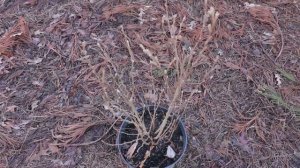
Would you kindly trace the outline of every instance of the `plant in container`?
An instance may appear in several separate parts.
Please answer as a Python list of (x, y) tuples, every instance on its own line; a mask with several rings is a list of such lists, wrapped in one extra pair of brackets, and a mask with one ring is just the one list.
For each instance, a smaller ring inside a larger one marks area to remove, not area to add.
[[(121, 157), (125, 164), (129, 167), (165, 167), (170, 168), (180, 161), (186, 151), (187, 145), (187, 136), (184, 125), (180, 118), (185, 110), (190, 100), (197, 91), (191, 91), (188, 95), (184, 95), (182, 91), (194, 69), (205, 57), (204, 53), (207, 49), (209, 44), (212, 40), (219, 14), (212, 8), (204, 14), (202, 30), (203, 29), (205, 37), (198, 41), (193, 46), (181, 47), (179, 42), (183, 42), (182, 27), (185, 23), (185, 17), (177, 23), (176, 14), (169, 18), (168, 13), (162, 17), (162, 22), (163, 30), (169, 30), (165, 34), (169, 34), (169, 48), (172, 52), (171, 58), (168, 63), (163, 62), (142, 44), (138, 45), (139, 50), (143, 52), (148, 57), (150, 61), (147, 66), (154, 67), (151, 72), (149, 78), (154, 79), (160, 78), (160, 82), (157, 80), (141, 80), (142, 76), (138, 73), (144, 70), (143, 66), (148, 63), (144, 61), (138, 61), (133, 51), (132, 44), (122, 26), (121, 32), (125, 39), (125, 45), (130, 57), (130, 66), (126, 68), (119, 66), (101, 44), (97, 44), (101, 50), (101, 54), (107, 63), (106, 67), (101, 69), (101, 74), (99, 78), (103, 91), (104, 108), (112, 113), (117, 118), (123, 120), (117, 137), (116, 144)], [(201, 43), (202, 47), (198, 48)]]

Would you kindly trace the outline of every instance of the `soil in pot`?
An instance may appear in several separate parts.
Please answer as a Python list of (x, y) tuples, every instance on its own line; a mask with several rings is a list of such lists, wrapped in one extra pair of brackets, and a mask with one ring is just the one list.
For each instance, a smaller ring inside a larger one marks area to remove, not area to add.
[[(175, 130), (170, 138), (163, 139), (162, 141), (158, 142), (159, 143), (152, 148), (150, 157), (144, 162), (143, 166), (144, 168), (157, 167), (166, 167), (172, 164), (177, 161), (182, 154), (183, 150), (183, 134), (178, 124), (175, 124)], [(131, 141), (137, 140), (137, 131), (133, 124), (127, 124), (123, 129), (120, 136), (120, 143), (125, 145), (121, 145), (121, 153), (124, 157), (127, 162), (133, 167), (139, 167), (144, 159), (146, 152), (150, 150), (150, 145), (142, 145), (142, 141), (139, 141), (134, 153), (130, 159), (126, 155), (129, 149), (134, 142)], [(155, 126), (159, 126), (164, 118), (165, 114), (165, 110), (157, 110), (156, 115)], [(149, 111), (145, 110), (144, 116), (144, 120), (147, 128), (149, 128), (151, 121)], [(174, 158), (170, 158), (166, 156), (168, 145), (172, 148), (176, 154)], [(131, 142), (133, 143), (127, 143)]]

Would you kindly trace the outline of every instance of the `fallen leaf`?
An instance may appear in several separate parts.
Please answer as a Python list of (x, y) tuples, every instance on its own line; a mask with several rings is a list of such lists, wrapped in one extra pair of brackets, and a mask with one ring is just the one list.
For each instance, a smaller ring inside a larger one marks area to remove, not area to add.
[(32, 60), (30, 59), (28, 59), (27, 62), (30, 66), (31, 65), (37, 64), (42, 62), (43, 58), (36, 58)]
[(196, 26), (196, 21), (192, 21), (188, 24), (188, 28), (191, 30), (193, 30)]
[(128, 159), (132, 158), (133, 155), (135, 151), (138, 144), (138, 142), (135, 142), (135, 143), (131, 145), (131, 146), (128, 150), (126, 154), (126, 155)]
[(48, 148), (50, 153), (55, 154), (55, 153), (59, 153), (60, 151), (60, 149), (55, 145), (51, 144), (50, 143)]
[(34, 32), (34, 35), (40, 35), (46, 33), (41, 31), (42, 30), (38, 30)]
[(62, 13), (58, 13), (51, 16), (53, 17), (51, 18), (55, 19), (59, 18), (64, 14)]
[(14, 124), (14, 123), (10, 121), (5, 121), (7, 122), (2, 122), (0, 125), (0, 127), (1, 125), (4, 129), (5, 127), (8, 132), (12, 132), (13, 129), (17, 129), (15, 130), (21, 129), (19, 127)]
[(28, 1), (24, 2), (24, 5), (34, 6), (35, 5), (38, 3), (38, 0), (26, 0)]
[(31, 109), (32, 111), (36, 109), (38, 106), (39, 100), (34, 100), (36, 101), (33, 101), (31, 105)]
[(6, 112), (15, 112), (15, 111), (18, 106), (12, 105), (13, 106), (9, 106), (6, 108)]
[(279, 86), (280, 87), (282, 83), (282, 79), (280, 75), (278, 74), (276, 74), (274, 75), (277, 82), (277, 86)]
[(33, 81), (32, 84), (36, 86), (43, 87), (44, 83), (40, 81)]
[(174, 150), (173, 150), (171, 146), (169, 146), (167, 147), (167, 151), (166, 155), (167, 157), (172, 159), (173, 158), (174, 158), (176, 154)]

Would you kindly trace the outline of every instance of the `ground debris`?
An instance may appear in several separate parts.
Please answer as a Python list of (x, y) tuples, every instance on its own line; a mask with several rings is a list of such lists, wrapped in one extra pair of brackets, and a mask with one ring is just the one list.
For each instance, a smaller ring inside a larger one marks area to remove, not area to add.
[[(92, 0), (84, 1), (72, 0), (66, 1), (16, 0), (0, 1), (0, 167), (47, 167), (97, 167), (120, 168), (124, 167), (115, 149), (115, 137), (121, 122), (114, 120), (124, 118), (125, 111), (118, 111), (116, 105), (112, 108), (114, 115), (108, 112), (110, 106), (104, 106), (104, 87), (108, 90), (108, 96), (122, 80), (125, 86), (135, 86), (128, 93), (134, 92), (138, 93), (133, 99), (137, 101), (136, 107), (146, 104), (156, 104), (159, 100), (162, 106), (167, 105), (178, 74), (174, 55), (178, 55), (180, 60), (185, 54), (193, 54), (193, 72), (188, 80), (189, 84), (184, 86), (176, 107), (181, 107), (180, 102), (188, 98), (192, 99), (182, 109), (185, 126), (193, 136), (190, 140), (192, 150), (188, 150), (187, 157), (177, 166), (184, 168), (213, 167), (299, 167), (299, 114), (300, 102), (299, 35), (299, 5), (293, 0), (253, 2), (205, 0), (169, 1), (150, 1), (140, 0), (133, 3), (128, 0)], [(215, 39), (208, 43), (206, 48), (201, 52), (212, 28), (207, 27), (217, 15), (219, 20), (215, 24), (215, 33), (210, 35)], [(166, 155), (169, 145), (175, 153), (169, 152), (171, 158), (180, 154), (173, 144), (164, 146), (162, 155)], [(129, 154), (134, 158), (140, 149), (140, 144), (134, 144)], [(145, 161), (151, 156), (151, 149), (147, 149), (141, 159)], [(168, 88), (154, 90), (166, 83), (170, 84)], [(116, 74), (114, 70), (120, 70), (121, 74)], [(179, 48), (178, 53), (174, 52), (175, 47)], [(136, 82), (130, 82), (131, 76)], [(114, 83), (114, 78), (118, 78), (118, 82)]]
[(7, 56), (12, 56), (13, 53), (12, 52), (13, 47), (22, 43), (29, 43), (31, 40), (31, 38), (27, 22), (26, 22), (24, 17), (19, 17), (18, 23), (7, 32), (0, 38), (0, 55)]

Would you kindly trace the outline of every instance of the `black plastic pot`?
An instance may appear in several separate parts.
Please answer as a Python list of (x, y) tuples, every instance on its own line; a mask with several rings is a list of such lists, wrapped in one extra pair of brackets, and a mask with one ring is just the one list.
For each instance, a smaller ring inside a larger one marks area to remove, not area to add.
[[(183, 142), (183, 146), (181, 154), (177, 160), (175, 162), (170, 165), (166, 166), (165, 168), (172, 168), (178, 163), (181, 161), (185, 153), (186, 153), (188, 141), (187, 134), (183, 123), (181, 119), (179, 119), (179, 121), (178, 125), (180, 130), (182, 134)], [(130, 118), (126, 118), (121, 125), (117, 136), (116, 143), (118, 150), (120, 156), (122, 160), (127, 166), (129, 168), (134, 168), (126, 159), (123, 155), (121, 151), (122, 146), (121, 141), (121, 136), (122, 136), (121, 132), (123, 132), (129, 123), (127, 122), (131, 119)], [(157, 108), (156, 112), (161, 112), (166, 113), (167, 111), (167, 109), (161, 107), (149, 106), (145, 106), (147, 107), (137, 109), (138, 112), (143, 112), (144, 109), (149, 109), (150, 112)]]

